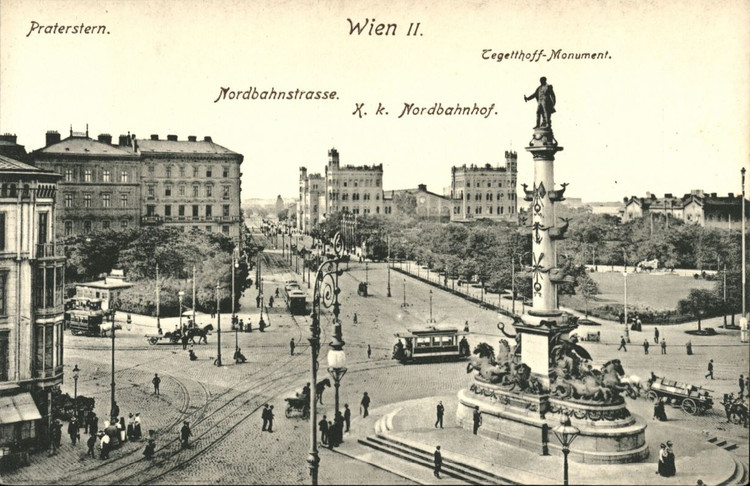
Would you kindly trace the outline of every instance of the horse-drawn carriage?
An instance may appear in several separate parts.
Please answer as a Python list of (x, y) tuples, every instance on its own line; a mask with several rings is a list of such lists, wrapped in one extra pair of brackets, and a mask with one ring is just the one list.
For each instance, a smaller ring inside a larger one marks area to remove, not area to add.
[[(148, 343), (152, 345), (163, 344), (169, 344), (173, 345), (182, 343), (182, 339), (183, 335), (180, 329), (170, 332), (166, 332), (162, 335), (146, 335), (145, 337)], [(192, 344), (199, 344), (202, 342), (207, 345), (207, 337), (213, 329), (213, 325), (209, 324), (202, 327), (187, 327), (185, 330), (188, 340)]]
[(647, 398), (652, 401), (663, 400), (675, 406), (679, 406), (684, 412), (693, 415), (702, 414), (713, 407), (713, 401), (709, 394), (710, 390), (705, 389), (691, 385), (668, 380), (662, 377), (652, 376), (648, 383), (647, 394)]
[(743, 424), (746, 428), (748, 425), (748, 399), (744, 398), (736, 397), (732, 394), (724, 394), (722, 404), (725, 408), (728, 420), (736, 424)]
[(309, 397), (302, 396), (300, 397), (294, 397), (286, 398), (287, 406), (285, 410), (285, 415), (288, 419), (294, 416), (299, 416), (307, 421), (310, 415), (310, 402)]

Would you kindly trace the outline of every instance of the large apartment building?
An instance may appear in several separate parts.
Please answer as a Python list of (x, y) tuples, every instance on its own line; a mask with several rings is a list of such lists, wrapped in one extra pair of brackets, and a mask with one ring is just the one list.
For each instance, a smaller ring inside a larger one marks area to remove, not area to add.
[(103, 230), (165, 225), (188, 230), (196, 228), (209, 232), (219, 232), (240, 241), (240, 181), (243, 156), (213, 142), (210, 136), (199, 140), (193, 135), (182, 141), (175, 135), (168, 135), (165, 140), (154, 134), (148, 139), (139, 139), (134, 135), (120, 135), (116, 144), (109, 134), (101, 134), (94, 140), (87, 133), (76, 133), (71, 130), (69, 137), (62, 139), (59, 133), (54, 131), (47, 132), (45, 146), (29, 155), (36, 166), (63, 175), (59, 188), (57, 237), (73, 236)]
[(513, 221), (517, 221), (517, 199), (516, 194), (517, 172), (517, 153), (512, 151), (505, 151), (505, 165), (500, 167), (492, 167), (489, 163), (483, 166), (473, 165), (453, 166), (451, 172), (451, 198), (453, 202), (453, 210), (451, 214), (451, 221), (462, 222), (474, 219), (483, 218)]
[[(688, 194), (677, 196), (667, 193), (662, 198), (648, 192), (644, 198), (634, 196), (622, 198), (625, 206), (622, 218), (623, 222), (644, 217), (678, 220), (703, 226), (727, 229), (739, 228), (742, 217), (741, 195), (730, 193), (726, 196), (719, 196), (715, 193), (707, 193), (699, 189), (694, 189)], [(746, 220), (750, 217), (750, 204), (745, 200)]]

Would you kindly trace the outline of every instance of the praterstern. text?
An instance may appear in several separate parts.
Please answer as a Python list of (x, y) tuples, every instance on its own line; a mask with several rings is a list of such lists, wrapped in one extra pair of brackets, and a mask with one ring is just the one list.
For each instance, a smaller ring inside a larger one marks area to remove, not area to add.
[(570, 52), (559, 49), (548, 51), (544, 49), (537, 49), (533, 51), (515, 50), (506, 52), (498, 51), (491, 49), (482, 49), (481, 57), (485, 60), (500, 62), (505, 60), (510, 61), (524, 61), (533, 62), (563, 60), (567, 61), (608, 60), (612, 58), (608, 51), (600, 52)]
[(92, 34), (96, 35), (109, 34), (109, 31), (105, 25), (87, 25), (83, 23), (76, 25), (60, 25), (58, 22), (53, 25), (44, 25), (35, 21), (31, 21), (30, 29), (26, 36), (27, 38), (32, 34)]
[(265, 90), (259, 90), (255, 87), (251, 87), (246, 90), (233, 90), (229, 87), (220, 87), (218, 96), (214, 101), (214, 103), (224, 100), (333, 100), (338, 98), (336, 91), (306, 90), (299, 89), (287, 90), (277, 90), (273, 87)]

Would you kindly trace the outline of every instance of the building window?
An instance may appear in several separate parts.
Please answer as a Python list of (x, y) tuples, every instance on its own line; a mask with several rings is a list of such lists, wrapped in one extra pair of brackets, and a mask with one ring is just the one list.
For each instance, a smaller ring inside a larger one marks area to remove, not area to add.
[(475, 212), (476, 210), (476, 214), (481, 214), (482, 212), (482, 207), (480, 206), (481, 207), (476, 207)]
[(349, 194), (345, 193), (341, 195), (341, 200), (343, 201), (347, 201), (348, 199), (348, 195)]
[(120, 198), (121, 202), (121, 207), (127, 207), (128, 205), (128, 197), (126, 194), (122, 194)]
[(206, 205), (205, 210), (205, 217), (208, 219), (212, 217), (212, 206), (210, 205)]
[(111, 174), (110, 170), (106, 169), (105, 168), (102, 172), (102, 181), (107, 183), (111, 182)]
[(363, 199), (367, 201), (370, 200), (370, 195), (369, 193), (366, 193), (363, 195)]
[(179, 170), (180, 177), (185, 177), (185, 166), (181, 166), (180, 165)]
[(65, 173), (64, 174), (65, 178), (65, 182), (73, 182), (73, 170), (71, 169), (65, 169)]
[(504, 209), (501, 205), (499, 208), (500, 211), (498, 212), (501, 214), (503, 214), (503, 209)]
[(111, 197), (111, 195), (109, 194), (103, 194), (102, 197), (102, 206), (106, 208), (110, 207)]
[(192, 186), (193, 190), (193, 197), (197, 198), (198, 196), (199, 198), (199, 187), (198, 185), (194, 185)]
[(90, 233), (92, 229), (92, 222), (89, 220), (85, 220), (83, 226), (83, 233), (86, 234)]
[(120, 182), (123, 183), (128, 183), (128, 172), (124, 170), (122, 172), (121, 170)]
[(72, 221), (69, 221), (69, 220), (64, 222), (64, 235), (67, 236), (71, 236), (73, 232), (73, 225)]
[(222, 216), (225, 217), (229, 217), (230, 213), (230, 206), (228, 205), (223, 205), (222, 208)]
[(102, 226), (103, 230), (109, 230), (111, 227), (111, 223), (109, 220), (106, 220), (102, 221)]
[(155, 215), (155, 205), (147, 205), (146, 208), (147, 211), (146, 216), (149, 217), (154, 217)]
[(164, 213), (165, 217), (171, 217), (172, 215), (171, 208), (173, 207), (170, 205), (165, 205), (164, 209)]
[(122, 219), (124, 220), (121, 220), (121, 227), (122, 229), (126, 229), (128, 226), (128, 221), (126, 219)]
[(198, 219), (199, 217), (199, 206), (197, 205), (192, 205), (192, 215), (193, 219)]
[(149, 199), (153, 199), (155, 196), (155, 185), (153, 184), (149, 184), (147, 187), (147, 196)]
[(172, 194), (172, 185), (170, 184), (165, 184), (165, 196), (171, 196)]
[(213, 186), (209, 184), (210, 185), (206, 185), (205, 191), (206, 195), (206, 197), (212, 197), (213, 191)]
[(92, 199), (90, 194), (84, 194), (84, 207), (91, 207), (91, 199)]
[(212, 233), (212, 226), (210, 225), (209, 224), (206, 228), (206, 230), (208, 233)]
[(229, 168), (227, 167), (223, 167), (222, 172), (222, 177), (224, 178), (228, 178), (229, 176)]
[(64, 206), (67, 207), (72, 207), (73, 199), (73, 195), (68, 193), (64, 195)]
[(6, 302), (7, 298), (6, 299), (7, 291), (6, 293), (7, 277), (8, 273), (3, 270), (0, 274), (0, 315), (7, 315), (7, 306)]
[(471, 214), (471, 207), (469, 206), (466, 207), (466, 212), (467, 214)]
[(206, 171), (206, 177), (208, 178), (212, 177), (212, 168), (209, 166), (207, 166)]
[(229, 234), (230, 229), (229, 225), (222, 225), (222, 232), (223, 234), (228, 236)]
[(166, 169), (166, 176), (167, 178), (171, 178), (172, 176), (172, 168), (171, 166), (167, 166)]
[(199, 175), (199, 167), (197, 166), (193, 166), (193, 177), (198, 177)]
[(84, 174), (84, 182), (91, 182), (92, 180), (92, 173), (91, 169), (85, 169)]
[(380, 200), (380, 196), (379, 193), (376, 193), (376, 200)]
[(229, 189), (230, 189), (229, 186), (222, 186), (222, 198), (224, 199), (228, 199), (230, 198)]
[(185, 196), (185, 185), (179, 185), (178, 188), (178, 192), (179, 196)]
[(359, 213), (359, 208), (353, 208), (352, 213), (356, 215), (360, 214)]
[(179, 205), (178, 208), (178, 216), (180, 217), (184, 217), (185, 215), (185, 206), (183, 205)]

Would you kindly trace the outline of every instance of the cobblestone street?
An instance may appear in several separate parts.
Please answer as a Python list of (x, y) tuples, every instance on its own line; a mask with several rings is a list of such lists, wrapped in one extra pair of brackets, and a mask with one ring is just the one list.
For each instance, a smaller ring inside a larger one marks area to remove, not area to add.
[[(257, 332), (258, 310), (255, 305), (255, 289), (246, 290), (238, 315), (254, 323), (255, 332), (238, 334), (237, 340), (249, 362), (237, 366), (231, 359), (236, 333), (229, 331), (229, 315), (222, 315), (222, 354), (224, 366), (215, 368), (217, 333), (210, 335), (208, 345), (194, 345), (199, 360), (191, 363), (180, 345), (149, 345), (143, 335), (156, 333), (155, 321), (137, 317), (132, 330), (118, 332), (116, 343), (116, 392), (122, 415), (141, 412), (145, 430), (153, 430), (158, 446), (153, 461), (142, 460), (143, 443), (127, 443), (102, 461), (85, 457), (85, 444), (72, 445), (65, 439), (58, 455), (50, 457), (44, 452), (32, 456), (32, 465), (2, 476), (7, 484), (57, 483), (62, 484), (196, 483), (205, 484), (299, 484), (308, 482), (309, 421), (284, 417), (285, 398), (295, 395), (309, 379), (309, 316), (293, 317), (282, 307), (269, 308), (271, 326), (263, 333)], [(451, 394), (469, 385), (471, 379), (463, 363), (443, 363), (403, 366), (390, 359), (395, 332), (425, 325), (429, 317), (429, 285), (391, 271), (392, 298), (387, 297), (387, 272), (385, 264), (369, 264), (366, 273), (364, 264), (352, 263), (340, 279), (343, 331), (348, 370), (341, 383), (340, 398), (357, 416), (362, 395), (366, 390), (372, 398), (372, 408), (400, 401)], [(738, 345), (738, 333), (719, 330), (719, 336), (693, 340), (695, 355), (685, 360), (684, 344), (688, 336), (682, 332), (693, 324), (660, 328), (670, 346), (666, 356), (653, 352), (646, 357), (637, 342), (652, 335), (652, 326), (644, 326), (644, 332), (631, 334), (633, 342), (627, 353), (617, 351), (620, 326), (606, 323), (600, 328), (602, 343), (583, 343), (598, 363), (618, 356), (628, 372), (646, 378), (650, 372), (710, 388), (719, 401), (722, 393), (734, 391), (737, 377), (748, 369), (746, 348)], [(111, 340), (104, 338), (66, 336), (66, 367), (81, 367), (77, 393), (96, 398), (96, 414), (103, 418), (109, 409)], [(433, 316), (438, 325), (461, 327), (469, 320), (471, 348), (484, 340), (496, 347), (501, 336), (496, 323), (509, 320), (452, 294), (433, 288)], [(386, 471), (322, 449), (319, 482), (334, 484), (361, 483), (364, 477), (369, 484), (406, 484), (411, 482)], [(743, 453), (747, 451), (747, 429), (727, 423), (719, 403), (704, 416), (690, 417), (676, 409), (668, 411), (673, 426), (694, 430), (698, 441), (702, 430), (735, 440)], [(289, 278), (302, 279), (278, 268), (274, 271), (264, 268), (264, 287), (267, 296)], [(261, 432), (260, 410), (265, 402), (275, 406), (274, 433)], [(178, 432), (183, 420), (189, 420), (193, 431), (192, 446), (188, 451), (179, 448)], [(325, 370), (325, 355), (332, 331), (329, 313), (322, 318), (321, 370)], [(333, 417), (334, 390), (326, 389), (318, 413)], [(716, 380), (702, 378), (708, 358), (715, 359)], [(162, 377), (161, 396), (154, 396), (151, 379), (156, 372)], [(368, 278), (371, 296), (357, 296), (357, 284)], [(281, 254), (267, 250), (265, 259), (279, 265)], [(631, 408), (648, 413), (648, 404), (643, 398)], [(163, 329), (171, 329), (177, 319), (162, 319)], [(73, 381), (67, 378), (62, 391), (73, 393)], [(297, 345), (294, 356), (290, 356), (289, 341), (292, 337)], [(367, 344), (372, 348), (372, 358), (367, 358)], [(402, 307), (405, 289), (408, 307)]]

